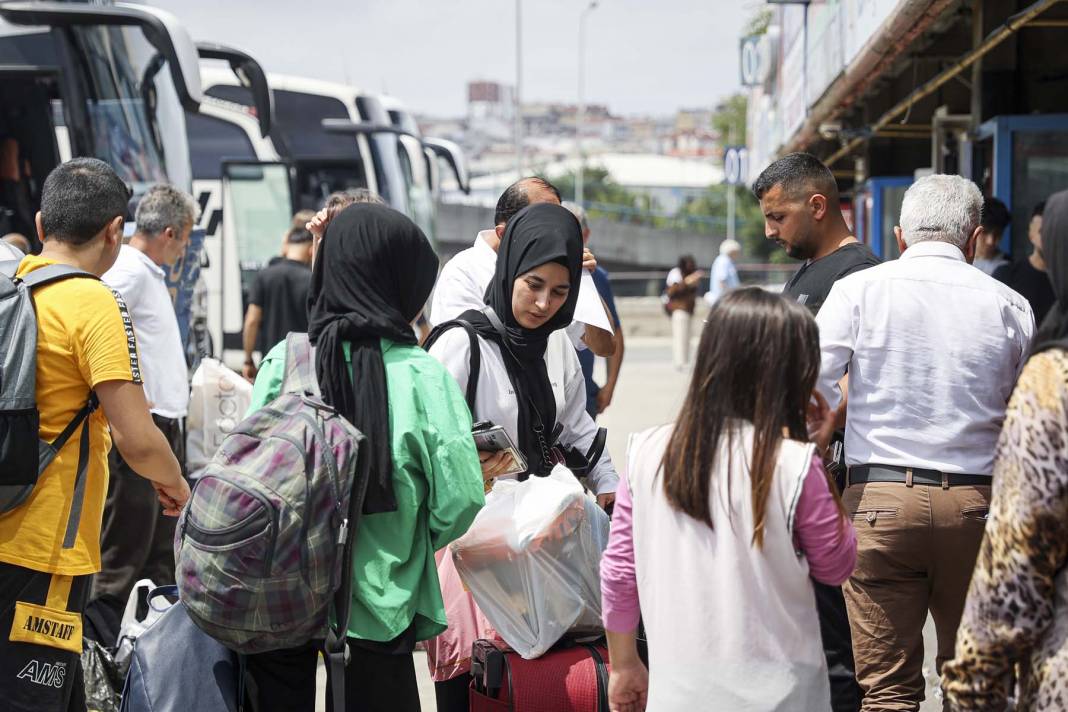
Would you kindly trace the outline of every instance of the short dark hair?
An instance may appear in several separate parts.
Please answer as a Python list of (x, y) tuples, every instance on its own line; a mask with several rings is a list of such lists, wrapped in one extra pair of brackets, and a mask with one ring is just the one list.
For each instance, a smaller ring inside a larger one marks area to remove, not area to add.
[(759, 201), (776, 185), (780, 185), (788, 196), (793, 197), (804, 191), (810, 191), (824, 195), (833, 201), (838, 198), (838, 187), (832, 172), (825, 164), (812, 154), (797, 152), (787, 155), (775, 161), (760, 174), (752, 186), (752, 192)]
[(41, 221), (45, 237), (74, 245), (88, 244), (115, 217), (125, 217), (130, 196), (128, 187), (108, 164), (96, 158), (75, 158), (59, 165), (49, 173), (43, 185), (41, 203)]
[(997, 198), (989, 197), (984, 199), (981, 211), (980, 225), (987, 231), (998, 235), (1002, 234), (1011, 221), (1011, 216), (1006, 204)]
[(1044, 212), (1046, 201), (1042, 201), (1037, 204), (1034, 207), (1031, 214), (1031, 218), (1038, 216), (1042, 216)]
[(313, 238), (313, 234), (303, 226), (293, 226), (286, 232), (286, 244), (299, 244), (311, 242)]
[(550, 191), (560, 200), (561, 196), (559, 190), (546, 179), (535, 176), (522, 178), (506, 188), (500, 197), (497, 203), (494, 216), (494, 225), (505, 225), (517, 213), (530, 205), (529, 198), (529, 187), (534, 186)]

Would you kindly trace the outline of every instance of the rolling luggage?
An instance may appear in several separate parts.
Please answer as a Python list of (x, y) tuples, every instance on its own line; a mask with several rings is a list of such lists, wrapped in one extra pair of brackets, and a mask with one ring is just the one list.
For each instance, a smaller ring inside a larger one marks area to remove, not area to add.
[(604, 646), (572, 643), (556, 647), (536, 659), (526, 660), (516, 653), (508, 650), (501, 642), (482, 639), (475, 642), (472, 652), (470, 712), (608, 712), (608, 652)]

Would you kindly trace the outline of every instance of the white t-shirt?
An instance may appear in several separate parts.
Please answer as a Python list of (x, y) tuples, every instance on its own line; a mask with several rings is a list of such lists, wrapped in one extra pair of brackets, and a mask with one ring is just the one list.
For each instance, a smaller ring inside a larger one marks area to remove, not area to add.
[(123, 244), (115, 264), (102, 278), (104, 282), (119, 292), (128, 307), (139, 349), (145, 393), (151, 412), (166, 418), (181, 418), (187, 415), (189, 399), (188, 371), (174, 307), (165, 280), (165, 272), (141, 251)]

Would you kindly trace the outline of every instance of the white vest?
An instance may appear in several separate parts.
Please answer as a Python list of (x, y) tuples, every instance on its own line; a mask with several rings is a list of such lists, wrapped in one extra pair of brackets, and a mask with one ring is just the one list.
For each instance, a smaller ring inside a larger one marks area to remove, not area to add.
[(633, 499), (633, 540), (639, 597), (649, 643), (650, 685), (647, 709), (659, 712), (709, 710), (740, 712), (818, 712), (830, 709), (829, 685), (808, 563), (796, 550), (793, 529), (795, 510), (811, 461), (814, 446), (790, 440), (783, 440), (766, 506), (763, 549), (752, 544), (753, 524), (749, 462), (751, 458), (753, 427), (740, 421), (728, 461), (727, 444), (722, 444), (710, 494), (713, 528), (671, 507), (664, 493), (660, 463), (673, 427), (663, 426), (632, 436), (628, 452), (628, 477)]

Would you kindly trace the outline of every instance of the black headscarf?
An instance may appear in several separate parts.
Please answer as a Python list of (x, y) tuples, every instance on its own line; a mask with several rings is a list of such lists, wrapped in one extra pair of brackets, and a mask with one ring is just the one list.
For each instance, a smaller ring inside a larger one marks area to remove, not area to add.
[[(323, 398), (367, 437), (371, 458), (371, 475), (364, 506), (364, 514), (397, 510), (392, 483), (393, 464), (391, 455), (387, 388), (380, 339), (413, 345), (418, 342), (409, 324), (419, 314), (431, 292), (438, 269), (438, 259), (423, 232), (409, 218), (385, 206), (355, 203), (337, 215), (331, 222), (317, 252), (309, 295), (309, 338), (316, 347), (316, 371)], [(351, 342), (351, 375), (344, 356), (343, 342)]]
[[(546, 441), (550, 441), (556, 422), (555, 401), (544, 358), (548, 338), (552, 332), (566, 327), (572, 322), (578, 297), (583, 248), (581, 228), (571, 212), (558, 205), (543, 203), (526, 207), (509, 220), (498, 252), (495, 272), (485, 294), (485, 303), (493, 309), (505, 328), (505, 336), (500, 335), (483, 312), (471, 310), (459, 317), (472, 323), (479, 335), (498, 344), (517, 398), (519, 445), (533, 474), (548, 474), (535, 428), (541, 426)], [(515, 318), (512, 307), (513, 285), (520, 276), (539, 266), (552, 262), (563, 264), (569, 271), (570, 290), (565, 303), (546, 323), (536, 329), (524, 329)]]
[(1036, 353), (1056, 345), (1067, 348), (1065, 341), (1068, 337), (1068, 191), (1062, 191), (1055, 194), (1047, 200), (1042, 216), (1041, 234), (1043, 255), (1047, 268), (1047, 272), (1057, 300), (1050, 310), (1037, 332), (1032, 353)]

